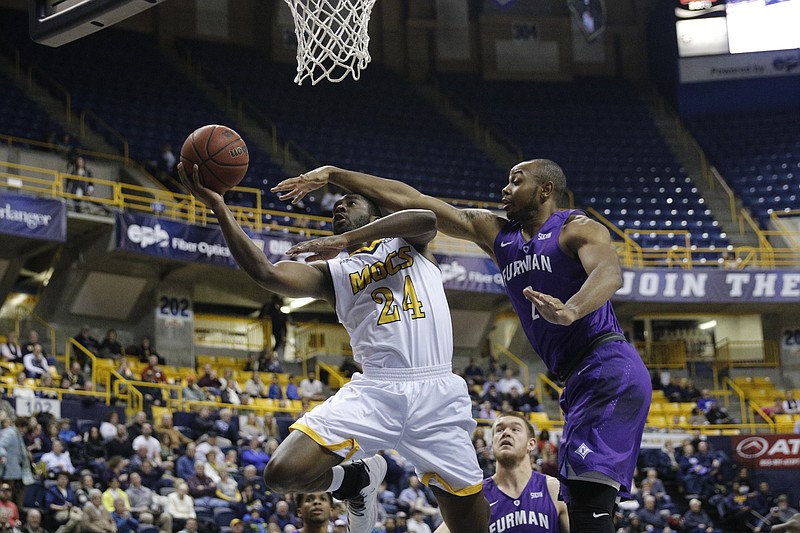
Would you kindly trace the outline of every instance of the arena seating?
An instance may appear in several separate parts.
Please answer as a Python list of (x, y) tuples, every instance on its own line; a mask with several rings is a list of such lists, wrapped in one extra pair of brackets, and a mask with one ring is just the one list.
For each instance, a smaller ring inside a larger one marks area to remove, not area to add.
[(9, 78), (0, 73), (0, 133), (16, 137), (34, 140), (45, 141), (48, 135), (62, 133), (62, 128), (50, 119), (48, 115), (42, 110), (19, 89), (13, 83)]
[(478, 112), (482, 119), (509, 138), (523, 150), (525, 158), (547, 158), (558, 162), (564, 169), (577, 206), (592, 206), (622, 230), (632, 230), (634, 239), (645, 247), (666, 247), (685, 244), (683, 234), (655, 234), (652, 230), (685, 230), (691, 232), (691, 243), (699, 247), (726, 247), (728, 242), (690, 179), (675, 158), (633, 88), (623, 81), (614, 79), (586, 79), (560, 83), (536, 83), (516, 81), (486, 81), (472, 75), (439, 75), (438, 82), (442, 90)]
[(404, 181), (431, 195), (474, 200), (497, 201), (502, 186), (504, 170), (499, 168), (409, 86), (406, 81), (378, 65), (371, 65), (358, 82), (297, 87), (293, 82), (295, 66), (271, 63), (254, 49), (193, 41), (184, 41), (193, 61), (229, 84), (235, 95), (249, 99), (277, 123), (279, 136), (293, 139), (321, 163), (337, 165)]
[(691, 129), (707, 153), (712, 163), (717, 166), (723, 176), (763, 228), (767, 229), (770, 213), (800, 208), (800, 111), (758, 112), (706, 116), (692, 120), (689, 124)]

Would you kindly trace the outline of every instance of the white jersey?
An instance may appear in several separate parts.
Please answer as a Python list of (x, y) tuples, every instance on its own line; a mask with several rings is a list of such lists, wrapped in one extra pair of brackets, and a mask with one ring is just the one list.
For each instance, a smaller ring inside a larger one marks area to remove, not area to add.
[(335, 292), (337, 316), (350, 335), (354, 358), (368, 374), (370, 369), (431, 367), (452, 364), (453, 336), (450, 313), (439, 268), (402, 238), (388, 238), (377, 241), (347, 256), (343, 254), (328, 262)]

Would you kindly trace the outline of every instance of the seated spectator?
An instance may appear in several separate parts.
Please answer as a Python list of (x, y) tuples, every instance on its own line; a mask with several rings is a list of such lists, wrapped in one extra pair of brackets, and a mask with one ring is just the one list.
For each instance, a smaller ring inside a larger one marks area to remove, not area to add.
[(0, 345), (0, 354), (2, 355), (3, 361), (13, 363), (22, 362), (24, 354), (22, 347), (18, 342), (18, 337), (16, 331), (10, 331), (7, 335), (6, 342)]
[(669, 511), (656, 509), (656, 497), (649, 495), (644, 498), (644, 506), (641, 508), (636, 513), (644, 526), (653, 528), (651, 530), (667, 533), (675, 531), (668, 524)]
[(43, 355), (47, 358), (48, 364), (55, 364), (55, 358), (50, 358), (43, 344), (40, 343), (40, 339), (39, 335), (37, 331), (32, 329), (29, 333), (28, 341), (22, 345), (22, 350), (23, 356), (34, 351), (36, 344), (40, 344)]
[(524, 390), (523, 384), (516, 378), (512, 369), (508, 367), (504, 372), (503, 377), (498, 381), (497, 388), (500, 394), (506, 395), (510, 393), (512, 388), (516, 388), (519, 390)]
[(191, 495), (196, 505), (209, 508), (222, 507), (228, 507), (228, 502), (216, 497), (216, 483), (209, 477), (205, 474), (205, 464), (200, 462), (196, 462), (195, 467), (195, 474), (187, 480), (189, 491), (189, 495)]
[(481, 404), (477, 417), (477, 418), (485, 420), (492, 420), (496, 419), (497, 415), (497, 411), (493, 408), (492, 404), (488, 399)]
[(268, 365), (269, 357), (264, 349), (260, 354), (252, 353), (248, 354), (248, 359), (244, 367), (244, 371), (249, 372), (261, 371), (265, 371)]
[(19, 372), (16, 377), (16, 384), (13, 390), (12, 396), (16, 398), (36, 398), (35, 392), (31, 386), (27, 385), (27, 378), (25, 372)]
[(225, 447), (237, 444), (239, 435), (237, 423), (233, 419), (232, 411), (228, 408), (224, 408), (219, 411), (219, 417), (214, 423), (214, 429), (217, 434), (218, 446)]
[(295, 383), (295, 379), (293, 375), (289, 375), (285, 393), (286, 393), (286, 399), (291, 400), (300, 400), (301, 396), (296, 384)]
[(265, 413), (263, 420), (263, 426), (266, 439), (271, 437), (275, 438), (280, 438), (280, 432), (278, 427), (277, 422), (273, 413)]
[(760, 533), (763, 531), (770, 531), (771, 527), (789, 522), (799, 511), (789, 506), (789, 497), (785, 494), (781, 494), (776, 501), (776, 505), (771, 508), (769, 515), (757, 521), (756, 526), (753, 530), (753, 533)]
[(220, 400), (222, 403), (227, 404), (239, 405), (242, 403), (241, 400), (240, 395), (233, 386), (234, 381), (229, 381), (224, 383), (221, 389)]
[(81, 365), (77, 361), (73, 361), (70, 366), (69, 370), (62, 375), (62, 379), (67, 378), (69, 381), (69, 388), (76, 389), (83, 389), (85, 382), (85, 378), (82, 373), (81, 369)]
[(35, 392), (35, 396), (39, 398), (52, 399), (58, 399), (58, 394), (57, 387), (53, 380), (53, 378), (49, 373), (42, 375), (37, 386), (37, 390)]
[(252, 398), (267, 397), (267, 391), (261, 378), (261, 373), (257, 370), (252, 371), (252, 377), (247, 380), (245, 384), (245, 390)]
[(687, 378), (681, 378), (679, 382), (680, 399), (677, 401), (682, 402), (694, 402), (698, 400), (701, 395), (699, 391), (696, 388), (691, 380)]
[(244, 466), (253, 465), (259, 474), (263, 473), (264, 468), (271, 457), (262, 449), (260, 441), (256, 438), (252, 438), (249, 442), (249, 446), (242, 454), (242, 462)]
[(173, 484), (173, 479), (169, 476), (165, 476), (165, 470), (148, 459), (145, 459), (141, 464), (139, 472), (142, 480), (142, 484), (154, 491), (159, 491), (165, 487), (171, 487)]
[(196, 518), (193, 517), (186, 520), (185, 523), (184, 528), (177, 532), (179, 533), (198, 533), (198, 522)]
[(496, 385), (490, 385), (487, 391), (481, 399), (482, 404), (483, 403), (488, 401), (493, 409), (499, 409), (501, 405), (503, 400), (503, 396), (497, 389)]
[(202, 388), (207, 390), (216, 396), (220, 395), (221, 382), (217, 375), (216, 371), (211, 364), (207, 363), (203, 366), (204, 373), (198, 381), (198, 385)]
[(83, 474), (78, 483), (78, 488), (75, 490), (72, 502), (75, 506), (81, 509), (89, 500), (89, 493), (91, 489), (95, 488), (94, 484), (94, 480), (91, 474)]
[(711, 402), (707, 411), (706, 412), (706, 417), (710, 424), (734, 424), (735, 422), (729, 415), (727, 411), (715, 402)]
[(274, 353), (269, 356), (266, 367), (266, 371), (272, 373), (279, 373), (277, 374), (283, 373), (283, 371), (277, 354)]
[(233, 390), (238, 394), (242, 394), (244, 390), (238, 382), (234, 376), (233, 369), (227, 367), (223, 369), (223, 375), (220, 379), (221, 383), (221, 389), (231, 388)]
[(138, 530), (139, 522), (133, 516), (130, 510), (125, 507), (125, 502), (120, 498), (113, 501), (113, 510), (111, 516), (116, 526), (116, 533), (134, 533)]
[(271, 382), (268, 389), (267, 398), (280, 400), (284, 399), (284, 394), (277, 375), (273, 373), (272, 377)]
[(125, 350), (125, 354), (136, 357), (143, 363), (148, 363), (149, 361), (150, 355), (156, 355), (159, 364), (166, 364), (164, 358), (159, 355), (155, 348), (151, 343), (151, 339), (147, 336), (142, 336), (139, 344), (130, 346)]
[(411, 516), (407, 522), (407, 533), (431, 533), (431, 528), (425, 521), (425, 515), (421, 509), (415, 509), (411, 512)]
[(697, 400), (697, 407), (704, 413), (708, 411), (711, 403), (716, 403), (716, 399), (711, 396), (709, 389), (703, 389), (700, 396)]
[[(127, 494), (120, 488), (120, 480), (116, 477), (112, 477), (108, 483), (108, 487), (105, 492), (102, 493), (101, 500), (103, 507), (110, 513), (114, 511), (115, 507), (115, 500), (122, 500), (125, 509), (130, 511), (130, 503)], [(91, 499), (91, 493), (90, 495), (90, 501)]]
[(715, 528), (713, 522), (707, 513), (702, 509), (700, 500), (696, 499), (691, 499), (689, 503), (689, 510), (683, 515), (683, 521), (684, 533), (723, 533), (720, 529)]
[[(240, 423), (240, 427), (239, 434), (240, 438), (249, 443), (253, 439), (257, 439), (259, 443), (264, 441), (266, 437), (264, 429), (264, 421), (256, 416), (255, 412), (251, 411), (246, 415), (244, 417), (244, 421)], [(240, 415), (240, 421), (242, 418)]]
[(700, 425), (707, 425), (710, 423), (707, 418), (704, 412), (698, 407), (692, 407), (691, 415), (688, 420), (688, 423), (695, 426)]
[(127, 380), (134, 381), (136, 380), (136, 376), (130, 366), (129, 360), (124, 357), (119, 357), (117, 366), (116, 370), (121, 376)]
[(42, 455), (40, 461), (45, 464), (48, 477), (55, 478), (59, 473), (64, 472), (70, 475), (75, 474), (75, 467), (73, 466), (69, 452), (64, 450), (64, 444), (59, 440), (52, 441), (52, 450)]
[(415, 474), (408, 476), (408, 487), (401, 491), (397, 501), (398, 506), (406, 510), (407, 512), (412, 513), (416, 510), (421, 511), (426, 517), (439, 517), (439, 510), (431, 503), (434, 501), (430, 494), (423, 487)]
[(90, 499), (83, 509), (83, 522), (84, 530), (89, 533), (112, 533), (116, 532), (116, 525), (109, 512), (102, 503), (102, 494), (100, 490), (93, 488), (90, 492)]
[(126, 458), (131, 457), (133, 453), (132, 441), (129, 437), (127, 429), (124, 425), (120, 424), (117, 427), (117, 436), (106, 444), (107, 456), (109, 458), (116, 456)]
[(50, 374), (50, 368), (41, 344), (35, 343), (32, 350), (23, 357), (23, 362), (27, 378), (38, 378), (47, 373)]
[(263, 477), (258, 474), (255, 465), (246, 465), (243, 470), (243, 477), (239, 484), (240, 492), (244, 493), (246, 487), (251, 486), (255, 492), (255, 496), (260, 499), (264, 499), (269, 494), (269, 490), (263, 480)]
[(44, 500), (46, 512), (50, 513), (57, 524), (62, 525), (67, 524), (70, 520), (70, 511), (73, 505), (74, 497), (74, 493), (69, 484), (69, 474), (66, 472), (61, 472), (56, 477), (56, 484), (51, 486), (46, 490)]
[(226, 501), (231, 508), (238, 510), (243, 514), (244, 506), (240, 505), (242, 498), (235, 480), (231, 478), (227, 470), (223, 469), (219, 471), (220, 480), (217, 485), (216, 497)]
[(105, 415), (103, 422), (100, 423), (99, 431), (103, 441), (108, 442), (116, 438), (117, 436), (117, 427), (119, 423), (119, 415), (116, 410), (112, 410)]
[[(302, 398), (312, 400), (325, 400), (324, 388), (322, 382), (316, 378), (315, 372), (312, 370), (308, 372), (307, 378), (302, 380), (300, 384), (300, 394)], [(273, 376), (273, 383), (275, 383), (277, 376)]]
[(800, 414), (800, 402), (794, 398), (794, 394), (792, 390), (786, 390), (786, 399), (782, 403), (782, 407), (783, 413), (788, 414)]
[(468, 383), (481, 385), (484, 380), (484, 374), (482, 369), (476, 363), (474, 358), (470, 358), (469, 363), (464, 369), (463, 374)]
[(216, 484), (220, 482), (220, 470), (226, 470), (224, 463), (218, 462), (216, 453), (212, 450), (209, 450), (204, 459), (204, 474)]
[(124, 355), (124, 351), (117, 339), (117, 331), (114, 329), (108, 329), (105, 336), (99, 346), (99, 356), (105, 358), (110, 358), (114, 359), (123, 355)]
[(132, 421), (127, 427), (128, 434), (132, 440), (139, 436), (142, 432), (144, 424), (147, 423), (147, 414), (143, 411), (138, 411), (134, 416)]
[(168, 379), (160, 365), (158, 356), (152, 353), (148, 358), (148, 365), (142, 369), (142, 378), (144, 381), (144, 377), (148, 372), (152, 373), (152, 381), (156, 383), (163, 384), (168, 383)]
[(200, 462), (204, 462), (209, 452), (211, 451), (215, 452), (216, 462), (223, 463), (224, 461), (224, 456), (217, 442), (218, 437), (216, 430), (212, 430), (207, 433), (207, 439), (196, 446), (196, 460)]
[(161, 417), (161, 425), (157, 432), (161, 434), (168, 434), (173, 445), (180, 446), (186, 445), (194, 441), (182, 433), (176, 428), (174, 426), (172, 412), (164, 412)]
[(142, 427), (142, 433), (133, 440), (132, 445), (135, 453), (141, 448), (146, 449), (146, 457), (157, 464), (160, 464), (161, 460), (161, 444), (153, 435), (152, 425), (146, 422)]
[(211, 412), (209, 408), (204, 406), (199, 411), (197, 416), (191, 421), (190, 428), (194, 434), (196, 439), (203, 438), (201, 437), (214, 429), (214, 421), (211, 417)]
[(167, 513), (162, 511), (161, 507), (154, 497), (155, 493), (149, 488), (143, 485), (141, 477), (138, 472), (134, 472), (129, 475), (130, 485), (126, 491), (129, 500), (131, 513), (143, 524), (157, 524), (162, 531), (172, 532), (172, 517)]
[(753, 516), (748, 520), (748, 524), (754, 528), (760, 520), (760, 517), (765, 517), (770, 514), (771, 510), (777, 503), (772, 495), (768, 481), (761, 481), (758, 485), (758, 489), (753, 493), (749, 494), (745, 505), (751, 509)]
[(9, 515), (9, 522), (12, 526), (16, 527), (21, 525), (19, 509), (15, 502), (11, 500), (12, 494), (11, 486), (7, 483), (3, 483), (0, 487), (0, 509), (4, 509), (8, 511)]
[(677, 377), (672, 377), (669, 382), (663, 389), (665, 397), (671, 402), (681, 402), (682, 400), (680, 382)]
[(179, 458), (176, 465), (176, 473), (178, 477), (185, 480), (194, 475), (195, 469), (195, 463), (196, 445), (192, 442), (187, 444), (184, 455)]
[(276, 524), (283, 532), (287, 526), (292, 526), (296, 528), (299, 524), (295, 516), (291, 514), (289, 504), (284, 500), (280, 500), (276, 505), (274, 514), (270, 517), (268, 522), (271, 524)]
[(21, 533), (49, 533), (41, 526), (42, 518), (42, 514), (38, 509), (32, 508), (27, 511), (25, 524), (22, 528)]
[[(96, 356), (99, 354), (100, 342), (92, 336), (90, 326), (84, 325), (80, 330), (78, 334), (72, 338), (87, 351)], [(73, 350), (77, 361), (80, 364), (81, 368), (88, 368), (92, 365), (90, 359), (82, 349)]]
[(195, 376), (190, 375), (186, 377), (187, 384), (182, 391), (183, 400), (188, 402), (193, 401), (206, 401), (207, 397), (205, 391), (197, 384)]

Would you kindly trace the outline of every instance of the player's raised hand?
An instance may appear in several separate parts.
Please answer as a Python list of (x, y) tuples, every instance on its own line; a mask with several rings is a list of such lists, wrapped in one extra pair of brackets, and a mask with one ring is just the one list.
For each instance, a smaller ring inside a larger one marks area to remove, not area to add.
[(329, 166), (323, 166), (296, 177), (287, 179), (282, 181), (270, 189), (273, 192), (278, 193), (279, 200), (291, 200), (291, 204), (296, 204), (309, 193), (322, 187), (327, 184), (330, 173), (333, 167)]
[(534, 290), (530, 287), (526, 287), (523, 291), (524, 296), (534, 304), (539, 315), (550, 323), (567, 326), (571, 324), (578, 318), (577, 313), (564, 304), (560, 299)]
[(337, 256), (341, 250), (348, 246), (347, 238), (342, 235), (332, 235), (298, 243), (288, 249), (286, 253), (292, 257), (307, 253), (314, 254), (304, 259), (307, 263), (318, 260), (326, 260), (331, 259)]
[(218, 193), (210, 189), (203, 186), (200, 180), (199, 168), (196, 164), (192, 165), (190, 177), (183, 163), (181, 161), (177, 166), (179, 176), (182, 183), (191, 193), (209, 207), (211, 207), (218, 202), (223, 202), (222, 196)]

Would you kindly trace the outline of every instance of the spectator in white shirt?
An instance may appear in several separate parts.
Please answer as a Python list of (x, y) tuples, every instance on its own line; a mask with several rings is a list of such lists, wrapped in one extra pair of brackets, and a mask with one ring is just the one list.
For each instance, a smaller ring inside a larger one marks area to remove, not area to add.
[(65, 472), (69, 474), (74, 474), (75, 470), (69, 452), (64, 450), (64, 444), (59, 440), (52, 441), (52, 450), (42, 455), (40, 460), (45, 463), (48, 474), (53, 477), (61, 472)]
[(300, 382), (300, 394), (302, 398), (313, 400), (324, 400), (325, 398), (322, 382), (316, 378), (315, 372), (313, 370), (308, 372), (308, 377)]
[(786, 394), (786, 398), (782, 404), (783, 414), (800, 414), (800, 403), (794, 397), (793, 390), (787, 390)]
[(518, 391), (526, 390), (522, 384), (514, 375), (513, 370), (509, 368), (505, 370), (503, 378), (500, 379), (497, 384), (498, 391), (503, 394), (509, 394), (513, 388), (517, 388)]
[(22, 348), (18, 342), (18, 338), (16, 332), (12, 331), (7, 334), (7, 340), (5, 344), (0, 345), (0, 352), (3, 358), (7, 362), (21, 362), (23, 357)]
[(148, 423), (144, 423), (142, 426), (142, 433), (133, 440), (132, 446), (134, 451), (138, 451), (141, 447), (145, 447), (147, 450), (147, 458), (156, 463), (157, 464), (161, 464), (161, 445), (157, 438), (152, 436), (152, 426)]
[(23, 357), (23, 361), (26, 374), (30, 378), (38, 378), (45, 373), (49, 373), (49, 366), (46, 358), (44, 355), (41, 344), (37, 343), (33, 345), (33, 350)]
[(189, 518), (196, 518), (196, 514), (194, 506), (194, 500), (188, 493), (188, 485), (184, 482), (180, 482), (177, 486), (176, 491), (171, 493), (167, 497), (166, 512), (180, 523), (184, 523)]
[(208, 452), (213, 450), (216, 454), (217, 459), (216, 463), (223, 464), (224, 462), (224, 455), (217, 443), (217, 432), (214, 430), (208, 432), (206, 441), (202, 442), (196, 446), (196, 452), (195, 457), (197, 462), (205, 462)]
[(35, 398), (35, 393), (33, 389), (29, 387), (26, 383), (26, 374), (23, 372), (18, 372), (16, 379), (16, 384), (13, 390), (13, 396), (16, 398)]
[(252, 398), (266, 397), (267, 393), (266, 387), (261, 379), (260, 374), (256, 369), (252, 373), (252, 377), (246, 381), (245, 386), (245, 390)]

